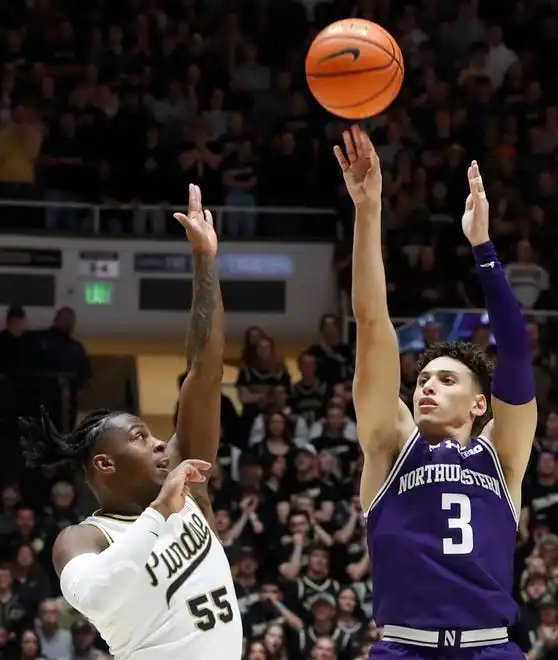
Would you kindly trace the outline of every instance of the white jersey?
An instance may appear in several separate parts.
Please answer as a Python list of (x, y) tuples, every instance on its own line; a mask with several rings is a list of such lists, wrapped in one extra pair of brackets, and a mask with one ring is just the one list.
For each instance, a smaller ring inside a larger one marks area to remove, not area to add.
[[(91, 620), (109, 646), (111, 654), (118, 660), (202, 660), (213, 657), (240, 660), (242, 652), (242, 624), (229, 563), (220, 541), (211, 529), (194, 499), (189, 497), (175, 524), (169, 524), (165, 533), (158, 539), (141, 575), (122, 603), (118, 615), (101, 615)], [(93, 525), (101, 530), (109, 543), (125, 532), (136, 518), (95, 513), (80, 524)]]

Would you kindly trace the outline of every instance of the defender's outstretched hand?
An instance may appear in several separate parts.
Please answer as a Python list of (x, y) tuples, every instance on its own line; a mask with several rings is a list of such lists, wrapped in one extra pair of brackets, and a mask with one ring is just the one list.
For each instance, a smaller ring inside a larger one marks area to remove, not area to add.
[(379, 159), (367, 134), (358, 125), (353, 125), (350, 131), (344, 131), (343, 136), (346, 156), (338, 145), (334, 147), (334, 153), (342, 170), (347, 189), (356, 206), (368, 202), (381, 204), (382, 179)]
[(463, 233), (470, 242), (472, 246), (480, 245), (489, 241), (489, 206), (478, 164), (475, 160), (468, 169), (468, 177), (470, 192), (467, 198), (465, 209), (462, 220)]
[(200, 187), (191, 183), (189, 186), (189, 196), (188, 211), (187, 215), (180, 213), (175, 213), (174, 218), (178, 220), (185, 229), (187, 237), (192, 246), (193, 252), (215, 255), (217, 251), (218, 241), (216, 233), (214, 229), (212, 215), (210, 211), (202, 208), (202, 200)]
[(169, 472), (156, 499), (150, 506), (158, 511), (167, 519), (171, 514), (180, 512), (184, 506), (186, 497), (190, 490), (188, 484), (205, 482), (207, 477), (201, 473), (211, 469), (211, 464), (205, 461), (196, 459), (182, 461), (176, 468)]

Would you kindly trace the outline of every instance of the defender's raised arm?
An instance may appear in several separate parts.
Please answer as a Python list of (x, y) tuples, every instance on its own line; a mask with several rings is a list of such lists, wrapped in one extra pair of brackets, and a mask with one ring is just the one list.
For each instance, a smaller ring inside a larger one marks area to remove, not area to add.
[[(366, 459), (361, 484), (362, 509), (367, 510), (385, 479), (400, 445), (399, 439), (413, 428), (410, 412), (400, 408), (399, 392), (400, 382), (400, 367), (397, 337), (388, 312), (385, 274), (381, 246), (381, 204), (382, 182), (379, 159), (367, 134), (355, 125), (351, 131), (344, 133), (345, 156), (340, 147), (335, 147), (335, 154), (342, 170), (347, 188), (355, 205), (356, 213), (353, 254), (352, 306), (357, 328), (356, 366), (353, 391), (358, 427), (358, 436)], [(400, 415), (405, 429), (400, 431)]]
[[(203, 209), (200, 187), (190, 184), (188, 215), (175, 213), (175, 218), (183, 225), (192, 248), (194, 264), (193, 297), (189, 327), (186, 339), (187, 376), (181, 388), (179, 399), (176, 434), (169, 443), (168, 451), (174, 463), (194, 457), (199, 458), (213, 464), (217, 454), (220, 436), (220, 410), (224, 344), (224, 312), (216, 265), (217, 239), (210, 211)], [(205, 483), (191, 490), (193, 494), (205, 515), (212, 522), (212, 513)]]

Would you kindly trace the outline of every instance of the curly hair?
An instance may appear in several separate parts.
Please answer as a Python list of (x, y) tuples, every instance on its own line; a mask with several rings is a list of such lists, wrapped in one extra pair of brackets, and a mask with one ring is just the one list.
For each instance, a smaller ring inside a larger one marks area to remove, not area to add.
[(487, 401), (487, 412), (481, 417), (477, 418), (473, 428), (475, 432), (484, 426), (491, 417), (492, 413), (490, 405), (491, 387), (494, 364), (481, 347), (462, 341), (456, 342), (442, 342), (434, 344), (425, 350), (419, 357), (417, 361), (417, 368), (419, 373), (432, 361), (440, 357), (446, 357), (451, 358), (465, 365), (471, 372), (474, 380)]
[(21, 445), (27, 467), (32, 467), (50, 466), (68, 462), (85, 469), (96, 443), (103, 437), (108, 420), (123, 413), (102, 409), (96, 410), (87, 415), (72, 432), (66, 435), (62, 434), (57, 430), (45, 408), (41, 406), (39, 418), (19, 418), (19, 425), (21, 436)]

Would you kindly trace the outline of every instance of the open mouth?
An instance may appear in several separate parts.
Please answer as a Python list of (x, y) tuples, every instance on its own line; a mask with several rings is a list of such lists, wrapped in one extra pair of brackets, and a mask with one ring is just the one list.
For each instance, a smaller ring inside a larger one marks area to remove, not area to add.
[(167, 458), (161, 458), (156, 464), (156, 468), (161, 471), (169, 473), (169, 459)]

